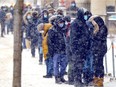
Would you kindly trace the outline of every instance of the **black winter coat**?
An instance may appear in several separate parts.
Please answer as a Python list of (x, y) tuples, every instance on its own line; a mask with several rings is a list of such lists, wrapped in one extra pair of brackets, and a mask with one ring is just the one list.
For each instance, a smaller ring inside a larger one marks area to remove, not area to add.
[(98, 31), (96, 35), (93, 35), (93, 41), (92, 50), (94, 54), (103, 55), (105, 55), (107, 51), (107, 35), (108, 33), (107, 28), (104, 24), (101, 28), (100, 26), (99, 33)]
[(48, 54), (51, 58), (52, 56), (53, 58), (54, 54), (66, 54), (66, 50), (65, 37), (64, 33), (62, 32), (63, 31), (58, 28), (58, 27), (54, 27), (48, 31)]
[[(97, 55), (100, 56), (101, 55), (103, 57), (106, 53), (107, 51), (107, 38), (108, 32), (107, 28), (104, 23), (103, 19), (101, 17), (98, 17), (94, 18), (95, 23), (96, 22), (99, 27), (99, 31), (95, 34), (93, 36), (93, 43), (92, 48), (93, 54), (97, 56)], [(99, 59), (100, 58), (102, 57), (99, 57)]]
[(87, 39), (89, 39), (89, 35), (88, 28), (85, 22), (77, 18), (77, 19), (74, 20), (71, 25), (70, 38), (70, 43), (72, 55), (72, 58), (75, 60), (82, 58), (80, 59), (85, 59), (86, 53), (87, 53), (89, 40)]

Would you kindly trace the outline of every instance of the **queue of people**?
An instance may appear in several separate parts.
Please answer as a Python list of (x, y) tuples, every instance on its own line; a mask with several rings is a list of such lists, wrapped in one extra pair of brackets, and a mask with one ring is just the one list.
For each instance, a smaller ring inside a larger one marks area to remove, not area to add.
[[(108, 31), (103, 19), (99, 16), (93, 16), (91, 12), (86, 10), (82, 8), (77, 8), (77, 13), (76, 18), (72, 21), (70, 16), (64, 15), (62, 10), (60, 9), (59, 8), (56, 12), (54, 9), (47, 10), (47, 9), (42, 10), (35, 8), (37, 9), (33, 9), (31, 8), (33, 7), (29, 6), (24, 8), (22, 26), (23, 37), (22, 40), (22, 47), (27, 49), (30, 48), (32, 57), (34, 58), (36, 54), (35, 55), (35, 50), (37, 47), (39, 56), (38, 61), (40, 65), (43, 64), (43, 57), (45, 62), (46, 68), (46, 75), (43, 76), (43, 78), (53, 78), (53, 75), (55, 79), (55, 83), (59, 84), (66, 83), (64, 84), (74, 85), (74, 87), (83, 87), (90, 86), (99, 87), (103, 87), (104, 75), (104, 71), (103, 58), (107, 51), (107, 39)], [(1, 34), (1, 37), (4, 37), (5, 23), (6, 20), (7, 28), (7, 33), (9, 33), (9, 31), (13, 32), (13, 9), (11, 6), (7, 16), (4, 7), (2, 7), (0, 11)], [(67, 75), (68, 81), (65, 80), (64, 76), (64, 74), (65, 76), (67, 71)], [(68, 72), (67, 70), (68, 67)]]
[[(45, 74), (47, 75), (43, 77), (46, 78), (52, 78), (53, 75), (55, 78), (55, 83), (59, 84), (64, 83), (71, 85), (73, 85), (76, 87), (94, 86), (97, 87), (103, 87), (104, 76), (104, 72), (103, 59), (107, 51), (107, 39), (108, 31), (106, 26), (103, 20), (100, 16), (96, 16), (92, 15), (92, 13), (82, 8), (78, 8), (77, 11), (77, 16), (73, 22), (71, 22), (70, 16), (65, 16), (61, 14), (58, 14), (53, 16), (48, 19), (50, 19), (49, 24), (50, 22), (52, 26), (50, 29), (49, 27), (46, 33), (44, 30), (44, 28), (42, 28), (38, 31), (43, 31), (47, 36), (46, 40), (47, 50), (47, 54), (46, 52), (47, 58), (50, 58), (50, 62), (47, 64), (51, 66), (46, 67), (50, 69), (46, 69), (48, 72), (49, 70), (51, 71), (50, 73), (52, 74)], [(68, 81), (66, 81), (64, 77), (66, 71), (67, 65), (68, 67)], [(43, 25), (44, 27), (46, 26), (44, 25)]]

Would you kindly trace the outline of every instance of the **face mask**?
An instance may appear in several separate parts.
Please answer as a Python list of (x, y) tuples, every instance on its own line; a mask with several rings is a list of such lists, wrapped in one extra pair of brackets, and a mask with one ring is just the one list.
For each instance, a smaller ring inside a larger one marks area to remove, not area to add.
[(65, 22), (66, 25), (68, 25), (68, 22)]
[(47, 18), (49, 16), (45, 15), (44, 14), (44, 18)]
[(74, 7), (75, 5), (73, 2), (72, 6)]
[(93, 26), (92, 22), (88, 21), (86, 23), (89, 28), (94, 28), (94, 24)]
[(43, 29), (42, 31), (38, 31), (41, 33), (44, 33)]
[(49, 16), (51, 17), (53, 14), (50, 13)]
[(13, 10), (13, 8), (10, 9)]
[(87, 22), (88, 17), (86, 14), (84, 17), (84, 18)]
[(64, 23), (61, 23), (57, 25), (60, 27), (61, 29), (64, 25)]
[(31, 15), (30, 17), (28, 14), (27, 19), (31, 19)]
[(7, 8), (3, 8), (4, 12), (6, 9)]

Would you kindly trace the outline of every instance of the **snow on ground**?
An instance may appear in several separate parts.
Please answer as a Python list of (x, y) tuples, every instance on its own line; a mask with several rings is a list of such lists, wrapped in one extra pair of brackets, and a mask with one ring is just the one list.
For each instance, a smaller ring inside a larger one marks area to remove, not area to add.
[[(63, 84), (59, 85), (54, 83), (56, 82), (55, 81), (54, 77), (51, 79), (47, 79), (43, 78), (43, 74), (44, 75), (46, 74), (46, 70), (45, 63), (42, 64), (44, 65), (39, 65), (38, 59), (38, 55), (34, 58), (31, 57), (30, 50), (24, 49), (22, 53), (22, 87), (74, 87), (74, 86)], [(12, 35), (9, 35), (5, 36), (5, 38), (1, 38), (0, 36), (0, 87), (12, 87), (12, 79), (13, 71), (12, 73), (13, 69), (13, 56), (12, 58), (13, 50), (13, 37)], [(108, 66), (108, 73), (112, 73), (112, 50), (110, 49), (107, 54)], [(105, 77), (105, 83), (104, 81), (105, 86), (103, 87), (116, 87), (116, 81), (109, 82), (111, 81), (108, 80), (112, 77)], [(110, 40), (108, 40), (108, 48), (109, 48), (111, 44)], [(115, 47), (116, 45), (116, 41), (114, 41)], [(115, 56), (116, 54), (116, 47), (115, 49)], [(38, 54), (37, 50), (36, 51), (36, 55), (37, 53)], [(115, 59), (115, 64), (116, 62), (116, 57)], [(67, 75), (65, 78), (67, 79)]]
[[(107, 68), (108, 66), (107, 70), (108, 68), (108, 73), (114, 74), (113, 73), (113, 69), (112, 56), (112, 48), (111, 41), (112, 43), (111, 39), (108, 38), (107, 43), (108, 50), (106, 55), (107, 61)], [(115, 64), (115, 76), (116, 74), (116, 35), (115, 38), (113, 42), (114, 44), (114, 56), (115, 62), (114, 60)], [(105, 59), (104, 57), (104, 61), (105, 69), (106, 71)]]

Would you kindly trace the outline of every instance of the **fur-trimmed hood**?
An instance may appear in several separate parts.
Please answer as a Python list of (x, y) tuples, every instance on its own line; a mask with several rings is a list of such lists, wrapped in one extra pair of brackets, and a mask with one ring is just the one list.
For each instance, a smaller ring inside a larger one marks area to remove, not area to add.
[(99, 30), (99, 26), (94, 19), (99, 16), (96, 16), (98, 15), (94, 16), (91, 16), (89, 19), (90, 23), (91, 21), (94, 27), (94, 32), (92, 33), (96, 34)]
[(31, 13), (31, 16), (33, 11), (28, 11), (24, 14), (23, 19), (24, 23), (27, 25), (28, 23), (27, 19), (27, 15)]
[(32, 17), (33, 13), (37, 13), (38, 18), (39, 16), (38, 11), (28, 11), (24, 14), (23, 19), (24, 22), (27, 26), (27, 23), (28, 25), (27, 16), (30, 12)]

